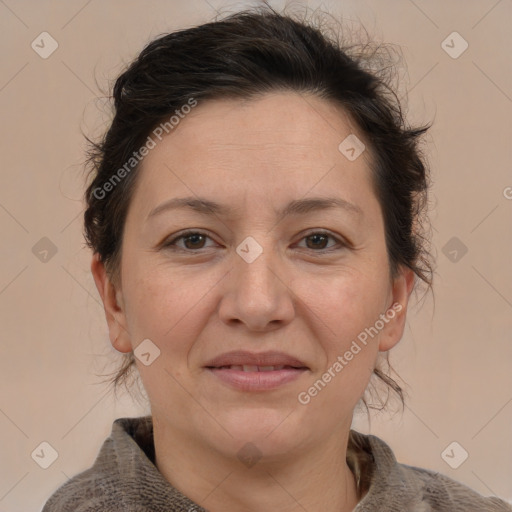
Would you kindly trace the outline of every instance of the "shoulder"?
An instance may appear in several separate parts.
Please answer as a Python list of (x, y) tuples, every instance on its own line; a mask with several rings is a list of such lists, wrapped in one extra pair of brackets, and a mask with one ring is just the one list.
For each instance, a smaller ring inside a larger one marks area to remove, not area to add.
[(155, 512), (175, 510), (203, 510), (170, 484), (160, 473), (154, 463), (154, 451), (152, 421), (150, 416), (132, 418), (119, 418), (112, 424), (112, 433), (104, 442), (92, 467), (74, 476), (54, 492), (43, 507), (42, 512)]
[(138, 473), (142, 471), (144, 476), (144, 469), (152, 464), (146, 457), (142, 449), (138, 446), (134, 437), (147, 423), (147, 418), (119, 418), (113, 422), (111, 434), (104, 441), (92, 467), (77, 474), (59, 487), (50, 497), (45, 504), (41, 512), (96, 512), (107, 511), (112, 512), (134, 510), (125, 506), (127, 497), (134, 491), (136, 483), (140, 478)]
[(409, 478), (418, 482), (422, 495), (422, 500), (425, 504), (425, 511), (474, 512), (486, 511), (487, 512), (512, 512), (512, 506), (501, 499), (497, 497), (487, 497), (480, 494), (469, 487), (441, 473), (427, 469), (403, 464), (397, 464), (406, 480)]
[(429, 469), (398, 463), (390, 447), (379, 437), (372, 435), (367, 435), (351, 430), (349, 445), (351, 456), (357, 460), (352, 465), (363, 469), (360, 478), (365, 484), (365, 493), (354, 512), (393, 512), (406, 510), (412, 512), (512, 512), (512, 506), (497, 497), (485, 497), (467, 486), (440, 473)]
[(63, 484), (52, 494), (43, 507), (42, 512), (93, 512), (108, 510), (113, 512), (117, 511), (121, 511), (122, 496), (118, 496), (118, 490), (111, 485), (111, 480), (102, 472), (94, 466), (85, 471), (76, 475)]

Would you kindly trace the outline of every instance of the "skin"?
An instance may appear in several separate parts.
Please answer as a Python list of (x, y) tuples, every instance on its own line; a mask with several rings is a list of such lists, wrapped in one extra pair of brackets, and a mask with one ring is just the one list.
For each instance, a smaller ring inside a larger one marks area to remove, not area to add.
[[(136, 362), (151, 404), (157, 467), (166, 479), (194, 501), (211, 511), (352, 511), (358, 501), (354, 476), (346, 463), (346, 449), (354, 409), (367, 386), (378, 355), (392, 348), (402, 337), (415, 274), (403, 267), (395, 280), (390, 279), (381, 208), (371, 186), (369, 144), (341, 108), (316, 97), (281, 91), (250, 100), (218, 100), (201, 103), (145, 157), (126, 220), (119, 282), (113, 284), (96, 254), (90, 267), (105, 308), (111, 342), (119, 352), (130, 352), (148, 337), (162, 352), (150, 366)], [(231, 389), (203, 368), (207, 360), (237, 348), (257, 352), (277, 349), (300, 359), (310, 370), (276, 390), (253, 393)], [(299, 403), (296, 397), (319, 379), (365, 328), (369, 327), (396, 302), (403, 308), (306, 406)], [(277, 222), (276, 212), (292, 200), (316, 196), (337, 196), (360, 207), (361, 217), (336, 208), (287, 217)], [(147, 220), (148, 214), (165, 200), (186, 196), (200, 196), (233, 207), (232, 215), (204, 215), (185, 209), (166, 211)], [(368, 148), (354, 161), (349, 161), (337, 147), (350, 134), (356, 134)], [(250, 235), (264, 250), (256, 260), (249, 264), (235, 252), (238, 245)], [(247, 467), (236, 454), (249, 441), (262, 455), (255, 465)], [(177, 240), (173, 249), (159, 246), (190, 227), (206, 233), (206, 238)], [(316, 239), (310, 235), (320, 229), (333, 237)]]

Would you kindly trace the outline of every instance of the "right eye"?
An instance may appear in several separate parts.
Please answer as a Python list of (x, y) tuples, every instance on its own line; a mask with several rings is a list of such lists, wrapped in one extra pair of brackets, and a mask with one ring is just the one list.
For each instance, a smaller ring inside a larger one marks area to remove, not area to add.
[[(197, 250), (204, 249), (204, 244), (206, 239), (211, 239), (207, 233), (195, 230), (189, 230), (167, 241), (162, 244), (162, 248), (171, 249), (171, 250), (175, 248), (179, 250), (193, 252), (198, 252)], [(184, 240), (185, 247), (179, 246), (176, 242)]]

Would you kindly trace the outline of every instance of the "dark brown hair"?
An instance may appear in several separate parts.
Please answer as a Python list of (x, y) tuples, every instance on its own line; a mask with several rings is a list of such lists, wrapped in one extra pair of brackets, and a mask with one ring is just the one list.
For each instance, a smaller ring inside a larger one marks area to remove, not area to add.
[[(420, 137), (430, 126), (412, 128), (406, 125), (400, 101), (390, 82), (394, 75), (389, 45), (343, 44), (340, 30), (333, 34), (295, 16), (279, 14), (267, 6), (236, 13), (219, 20), (164, 35), (150, 42), (117, 79), (113, 88), (114, 116), (110, 127), (100, 142), (90, 142), (89, 162), (92, 178), (85, 194), (87, 206), (84, 217), (85, 237), (88, 246), (98, 253), (113, 283), (118, 281), (124, 224), (137, 177), (137, 164), (106, 192), (105, 185), (144, 144), (154, 129), (193, 98), (199, 103), (220, 98), (251, 98), (278, 90), (312, 94), (343, 107), (370, 145), (372, 186), (382, 208), (391, 279), (396, 276), (401, 265), (413, 270), (417, 278), (431, 290), (433, 268), (428, 247), (429, 237), (425, 236), (427, 195), (429, 184), (428, 169), (418, 145)], [(134, 353), (128, 353), (112, 381), (115, 390), (126, 379), (135, 366)], [(389, 390), (394, 390), (404, 406), (403, 390), (378, 363), (374, 375), (387, 385)], [(385, 362), (390, 369), (387, 351)], [(368, 412), (367, 400), (362, 400)]]

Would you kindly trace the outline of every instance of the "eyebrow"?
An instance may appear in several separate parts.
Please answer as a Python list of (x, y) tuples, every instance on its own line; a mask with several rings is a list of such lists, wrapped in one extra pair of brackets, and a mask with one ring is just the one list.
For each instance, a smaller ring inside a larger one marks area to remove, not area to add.
[[(354, 216), (363, 216), (363, 212), (360, 207), (341, 198), (337, 197), (314, 197), (294, 200), (288, 203), (282, 210), (276, 211), (277, 219), (280, 220), (288, 216), (295, 215), (304, 215), (313, 211), (319, 211), (337, 208), (342, 209)], [(234, 210), (226, 205), (222, 205), (206, 198), (188, 196), (190, 197), (174, 198), (166, 201), (157, 206), (148, 214), (147, 219), (148, 220), (165, 211), (180, 209), (189, 209), (200, 214), (207, 215), (214, 215), (229, 216), (233, 214)]]

